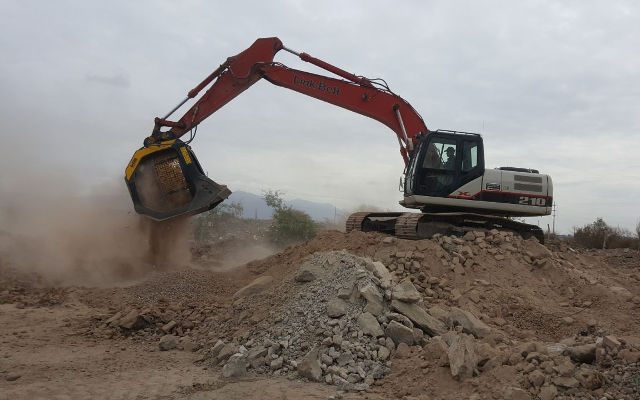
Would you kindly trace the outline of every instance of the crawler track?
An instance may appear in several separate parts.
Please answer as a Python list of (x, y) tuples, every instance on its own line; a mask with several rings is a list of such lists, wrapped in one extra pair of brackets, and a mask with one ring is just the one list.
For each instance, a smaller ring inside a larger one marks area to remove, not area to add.
[(346, 223), (346, 232), (357, 230), (365, 232), (375, 231), (393, 235), (399, 238), (414, 240), (429, 238), (437, 233), (449, 235), (462, 235), (469, 230), (489, 230), (494, 229), (511, 231), (520, 234), (523, 238), (536, 237), (541, 243), (545, 242), (543, 232), (538, 226), (519, 222), (506, 218), (488, 215), (456, 212), (452, 213), (377, 213), (359, 212), (349, 216)]

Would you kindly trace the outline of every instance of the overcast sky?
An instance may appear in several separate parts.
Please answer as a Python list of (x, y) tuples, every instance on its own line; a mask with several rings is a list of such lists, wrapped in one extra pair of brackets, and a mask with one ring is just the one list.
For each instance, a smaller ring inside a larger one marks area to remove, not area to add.
[[(279, 36), (287, 47), (303, 51), (360, 75), (384, 78), (393, 90), (410, 102), (422, 115), (428, 127), (483, 133), (487, 167), (512, 166), (535, 168), (552, 176), (557, 206), (556, 230), (566, 233), (601, 216), (610, 224), (632, 229), (640, 216), (640, 7), (638, 1), (282, 1), (226, 2), (204, 1), (0, 1), (0, 114), (3, 155), (0, 159), (0, 194), (54, 183), (81, 192), (122, 177), (126, 163), (152, 129), (154, 117), (164, 115), (221, 62), (248, 47), (258, 37)], [(262, 81), (201, 124), (192, 146), (211, 178), (234, 189), (259, 193), (266, 189), (281, 189), (288, 197), (328, 202), (346, 210), (364, 204), (395, 210), (402, 195), (397, 189), (403, 166), (394, 132), (377, 122)], [(319, 71), (283, 51), (275, 59), (291, 67)], [(530, 219), (545, 226), (550, 219)]]

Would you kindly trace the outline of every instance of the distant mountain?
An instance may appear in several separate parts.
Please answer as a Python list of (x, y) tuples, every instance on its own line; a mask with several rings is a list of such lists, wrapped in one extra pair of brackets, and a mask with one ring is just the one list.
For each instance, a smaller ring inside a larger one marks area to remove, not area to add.
[[(267, 205), (262, 197), (252, 193), (241, 191), (234, 191), (225, 203), (235, 202), (241, 204), (243, 208), (243, 218), (271, 219), (273, 215), (273, 210)], [(328, 203), (319, 203), (311, 201), (299, 199), (295, 199), (290, 201), (285, 201), (286, 205), (290, 206), (294, 209), (307, 213), (310, 217), (316, 221), (321, 221), (328, 220), (333, 221), (335, 216), (338, 218), (346, 214), (346, 212), (337, 208), (333, 205)]]

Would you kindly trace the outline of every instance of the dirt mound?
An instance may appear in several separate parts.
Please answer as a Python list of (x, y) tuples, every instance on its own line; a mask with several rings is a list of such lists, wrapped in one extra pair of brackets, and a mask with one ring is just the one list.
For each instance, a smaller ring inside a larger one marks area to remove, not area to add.
[[(243, 251), (238, 242), (250, 245), (252, 240), (223, 238), (193, 248), (196, 266), (155, 272), (131, 286), (99, 289), (59, 288), (62, 297), (51, 308), (79, 302), (95, 310), (89, 320), (77, 320), (78, 333), (94, 341), (111, 341), (117, 346), (150, 346), (153, 350), (182, 351), (193, 355), (196, 365), (213, 373), (219, 383), (194, 387), (190, 391), (201, 392), (225, 386), (229, 379), (290, 379), (328, 383), (343, 391), (367, 390), (345, 396), (376, 398), (514, 398), (533, 399), (594, 398), (638, 399), (640, 340), (637, 336), (640, 325), (639, 253), (635, 251), (589, 251), (572, 249), (564, 241), (542, 246), (534, 239), (524, 240), (507, 232), (469, 232), (463, 237), (438, 236), (430, 240), (406, 241), (375, 233), (324, 232), (313, 240), (234, 268), (215, 268), (225, 251)], [(39, 287), (32, 275), (0, 274), (0, 300), (39, 308), (37, 299), (52, 288)]]

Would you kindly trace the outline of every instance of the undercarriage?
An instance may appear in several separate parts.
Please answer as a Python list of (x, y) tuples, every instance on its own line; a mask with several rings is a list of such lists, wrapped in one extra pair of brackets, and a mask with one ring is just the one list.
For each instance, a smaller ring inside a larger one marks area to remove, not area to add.
[(535, 225), (519, 222), (508, 218), (496, 216), (462, 212), (440, 213), (412, 213), (390, 212), (360, 212), (349, 215), (346, 224), (346, 231), (380, 232), (404, 239), (417, 240), (430, 238), (436, 234), (461, 236), (470, 230), (489, 230), (494, 229), (514, 232), (526, 239), (530, 237), (536, 237), (540, 243), (544, 243), (544, 233), (541, 228)]

